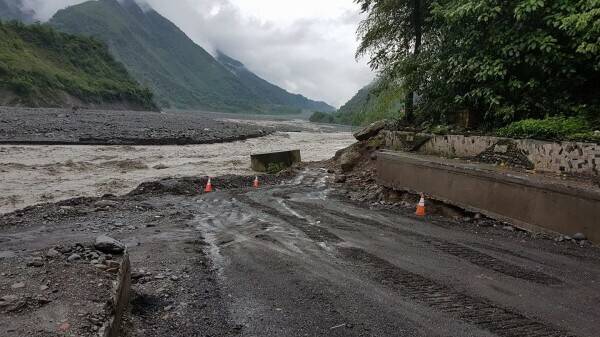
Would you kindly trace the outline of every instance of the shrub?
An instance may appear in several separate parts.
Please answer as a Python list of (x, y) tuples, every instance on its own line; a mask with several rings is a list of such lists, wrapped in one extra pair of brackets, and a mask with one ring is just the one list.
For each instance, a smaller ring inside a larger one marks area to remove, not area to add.
[(593, 134), (590, 126), (585, 119), (578, 117), (550, 117), (543, 119), (527, 119), (511, 123), (507, 126), (498, 130), (497, 134), (502, 137), (521, 138), (530, 138), (548, 140), (560, 140), (571, 139), (574, 137), (582, 138), (582, 135), (589, 134)]

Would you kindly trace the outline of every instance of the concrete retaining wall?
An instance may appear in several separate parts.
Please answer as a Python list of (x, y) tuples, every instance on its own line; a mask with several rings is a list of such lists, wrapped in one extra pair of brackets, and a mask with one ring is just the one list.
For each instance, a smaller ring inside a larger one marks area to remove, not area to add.
[(546, 230), (571, 235), (581, 231), (593, 242), (600, 243), (600, 191), (583, 189), (562, 184), (558, 181), (550, 181), (532, 176), (496, 171), (477, 164), (466, 164), (437, 158), (418, 156), (397, 152), (382, 151), (378, 153), (377, 167), (378, 183), (388, 187), (416, 192), (423, 192), (439, 200), (470, 210), (480, 212), (494, 218), (513, 223), (520, 227), (535, 231)]
[(493, 150), (498, 143), (512, 143), (521, 151), (533, 165), (534, 169), (538, 171), (562, 174), (583, 175), (596, 176), (600, 175), (600, 145), (591, 143), (571, 142), (548, 142), (524, 139), (516, 140), (504, 138), (485, 136), (444, 135), (418, 134), (407, 132), (385, 130), (381, 132), (385, 140), (385, 149), (405, 151), (413, 151), (423, 154), (434, 155), (454, 158), (455, 157), (463, 158), (474, 157), (489, 149)]
[(123, 315), (127, 309), (129, 301), (129, 296), (131, 285), (131, 267), (128, 253), (126, 251), (121, 262), (117, 278), (113, 288), (112, 301), (112, 306), (113, 312), (110, 318), (103, 327), (104, 332), (99, 335), (101, 336), (106, 337), (119, 337), (122, 320)]

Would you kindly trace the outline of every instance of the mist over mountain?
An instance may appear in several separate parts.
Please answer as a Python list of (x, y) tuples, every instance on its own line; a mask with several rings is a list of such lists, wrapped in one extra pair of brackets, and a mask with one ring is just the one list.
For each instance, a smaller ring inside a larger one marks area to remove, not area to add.
[(154, 92), (158, 103), (163, 107), (178, 109), (198, 109), (231, 112), (270, 113), (294, 113), (317, 108), (330, 111), (334, 109), (324, 103), (312, 101), (301, 96), (291, 94), (282, 89), (263, 80), (249, 71), (245, 67), (239, 68), (237, 61), (222, 55), (219, 61), (195, 43), (175, 25), (148, 6), (141, 7), (133, 0), (102, 0), (87, 2), (58, 11), (48, 23), (64, 32), (92, 36), (105, 42), (116, 59), (123, 63), (135, 78)]
[(0, 0), (0, 19), (5, 21), (12, 20), (20, 21), (26, 23), (30, 23), (34, 21), (35, 13), (34, 11), (25, 7), (21, 0)]
[(217, 60), (239, 79), (242, 84), (249, 88), (257, 95), (263, 97), (276, 105), (296, 107), (294, 108), (316, 111), (332, 111), (335, 109), (324, 102), (311, 100), (299, 94), (293, 94), (261, 78), (246, 68), (244, 64), (218, 51), (217, 52)]

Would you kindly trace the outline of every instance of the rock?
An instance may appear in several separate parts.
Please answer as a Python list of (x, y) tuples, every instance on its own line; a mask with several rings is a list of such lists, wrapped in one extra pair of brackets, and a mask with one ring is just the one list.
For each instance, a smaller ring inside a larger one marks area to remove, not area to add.
[(504, 226), (503, 229), (509, 231), (515, 231), (515, 228), (511, 226)]
[(116, 261), (111, 260), (107, 260), (106, 262), (105, 260), (105, 265), (110, 268), (118, 268), (120, 267), (120, 263)]
[(336, 182), (334, 183), (345, 183), (347, 179), (347, 176), (343, 175), (338, 175), (339, 176), (336, 176), (334, 181)]
[(27, 266), (32, 267), (42, 267), (44, 266), (44, 262), (43, 261), (40, 257), (37, 257), (27, 263)]
[(67, 259), (67, 261), (72, 262), (78, 260), (82, 259), (80, 258), (82, 257), (78, 254), (74, 254), (70, 255)]
[(111, 253), (120, 254), (125, 250), (126, 246), (122, 243), (112, 238), (105, 235), (97, 236), (94, 247), (98, 250), (104, 253)]
[(178, 281), (179, 279), (179, 277), (174, 275), (173, 275), (169, 278), (173, 281)]
[(120, 203), (116, 201), (108, 200), (100, 200), (95, 203), (95, 206), (100, 208), (111, 207), (115, 207), (119, 206)]
[(366, 140), (375, 136), (383, 129), (384, 129), (386, 125), (386, 121), (385, 120), (381, 120), (373, 123), (366, 127), (360, 130), (353, 134), (353, 135), (357, 140), (361, 141)]
[(49, 287), (45, 285), (41, 285), (39, 289), (42, 291), (45, 291), (49, 289)]
[(15, 295), (7, 295), (0, 298), (1, 301), (7, 303), (5, 304), (9, 304), (18, 301), (19, 297)]
[(586, 240), (586, 236), (582, 233), (580, 232), (575, 234), (574, 234), (572, 238), (578, 241)]
[(340, 155), (339, 160), (340, 165), (342, 172), (347, 172), (351, 171), (360, 160), (362, 155), (358, 152), (357, 146), (353, 145), (344, 150), (342, 154)]
[(170, 167), (164, 164), (159, 164), (154, 166), (153, 165), (153, 169), (160, 170), (168, 169)]
[(495, 153), (499, 153), (504, 154), (508, 152), (508, 145), (495, 145), (493, 150)]
[(375, 160), (377, 160), (377, 154), (374, 152), (370, 154), (370, 159), (374, 161)]
[(20, 289), (25, 287), (25, 283), (23, 282), (17, 282), (19, 283), (12, 284), (11, 287), (13, 289)]
[(51, 249), (46, 252), (46, 256), (50, 258), (55, 258), (59, 256), (60, 254), (57, 250), (53, 249)]

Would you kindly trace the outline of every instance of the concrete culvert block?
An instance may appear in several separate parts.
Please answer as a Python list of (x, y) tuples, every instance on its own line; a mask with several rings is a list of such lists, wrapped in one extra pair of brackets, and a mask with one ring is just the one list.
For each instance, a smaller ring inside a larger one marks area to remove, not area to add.
[(300, 150), (292, 150), (279, 152), (257, 154), (251, 155), (251, 165), (253, 170), (259, 172), (263, 172), (276, 173), (290, 167), (295, 164), (301, 162), (301, 157)]

